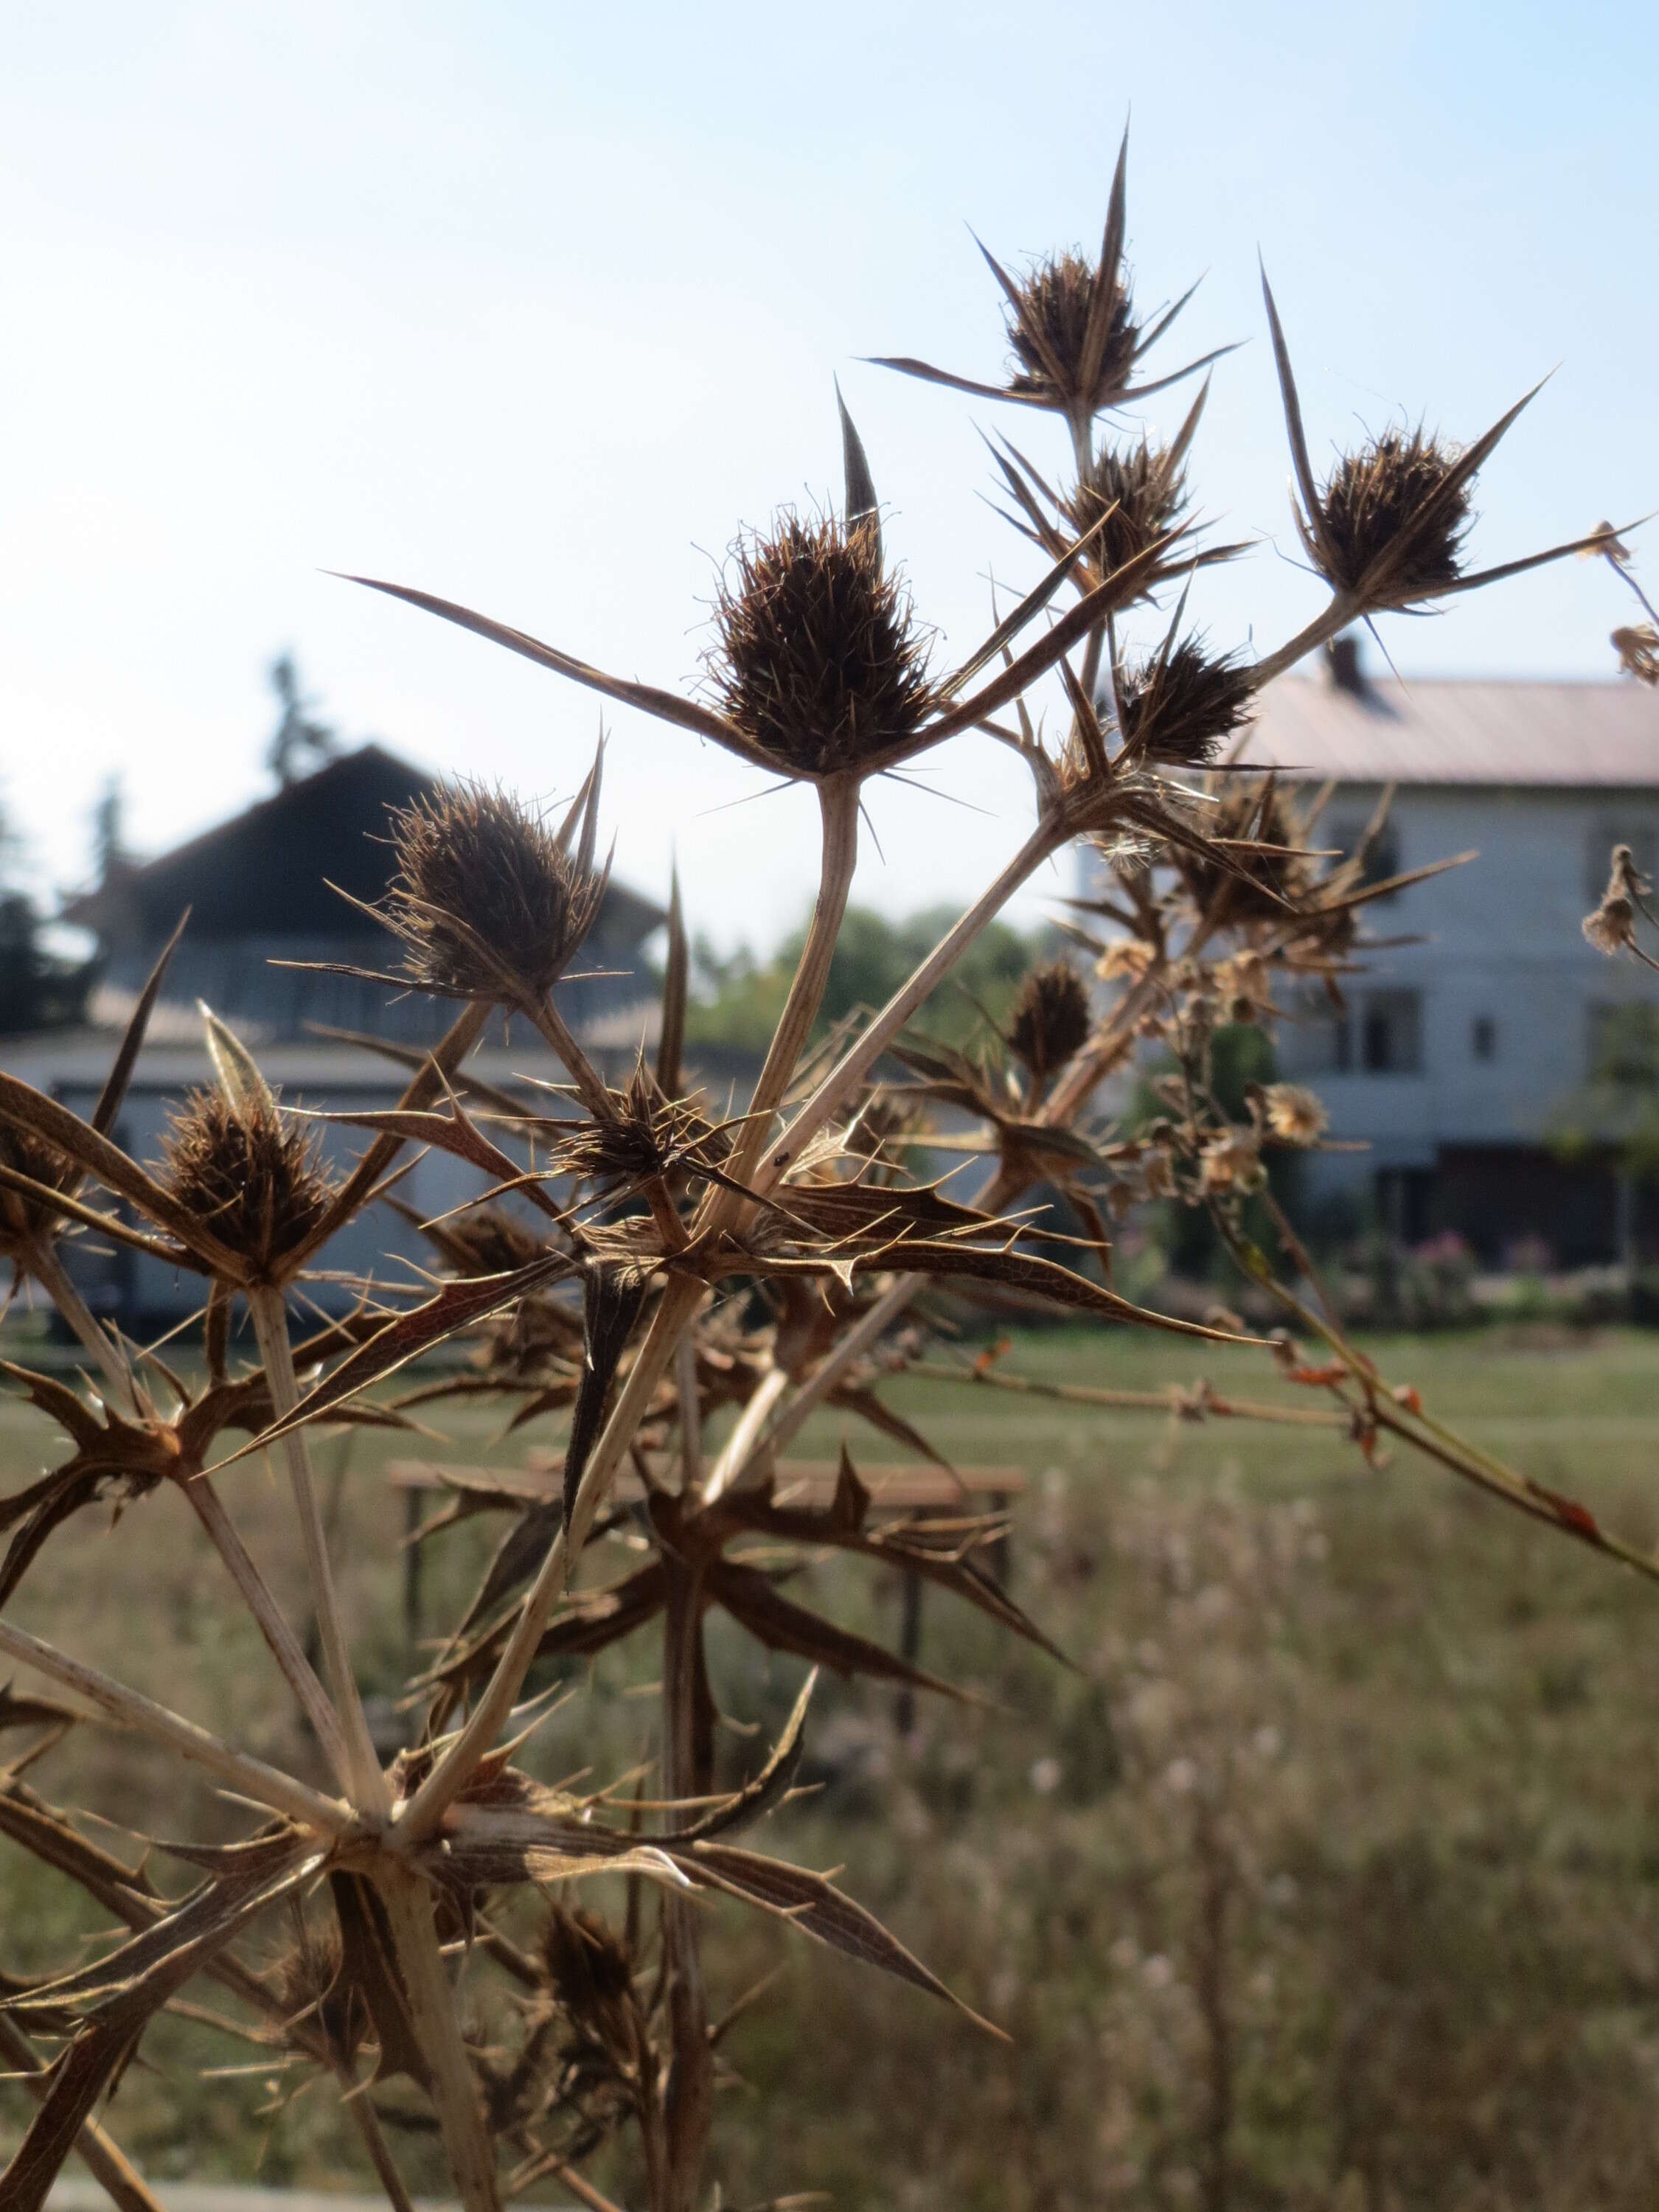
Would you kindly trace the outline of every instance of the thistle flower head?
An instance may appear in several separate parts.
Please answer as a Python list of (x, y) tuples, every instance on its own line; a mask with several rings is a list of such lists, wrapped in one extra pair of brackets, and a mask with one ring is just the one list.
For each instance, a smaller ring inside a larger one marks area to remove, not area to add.
[[(73, 1170), (63, 1156), (30, 1131), (0, 1121), (0, 1166), (50, 1188), (61, 1188), (72, 1181)], [(0, 1183), (0, 1255), (50, 1231), (54, 1221), (61, 1219), (45, 1202)]]
[(272, 1097), (240, 1097), (234, 1103), (218, 1089), (198, 1089), (188, 1094), (163, 1141), (163, 1174), (172, 1198), (246, 1263), (252, 1280), (281, 1282), (288, 1262), (324, 1218), (337, 1185), (320, 1160), (318, 1139), (294, 1124), (284, 1125)]
[(1659, 685), (1659, 634), (1651, 624), (1620, 627), (1611, 634), (1610, 641), (1619, 657), (1621, 672), (1650, 685)]
[(1637, 949), (1636, 915), (1651, 886), (1636, 868), (1632, 849), (1621, 843), (1613, 848), (1608, 881), (1597, 908), (1582, 921), (1583, 934), (1595, 949), (1610, 957)]
[(1212, 761), (1224, 741), (1249, 719), (1252, 688), (1247, 673), (1235, 655), (1207, 656), (1199, 643), (1188, 638), (1166, 653), (1119, 672), (1116, 687), (1120, 722), (1126, 746), (1146, 759), (1170, 765), (1194, 766)]
[[(495, 999), (515, 990), (538, 1000), (545, 994), (580, 945), (599, 915), (609, 872), (592, 864), (592, 816), (597, 774), (559, 829), (512, 794), (474, 782), (453, 783), (392, 814), (391, 829), (398, 872), (378, 913), (403, 945), (404, 973), (418, 987), (445, 995)], [(579, 814), (584, 835), (573, 850), (572, 829)]]
[(1184, 467), (1176, 453), (1151, 444), (1143, 437), (1138, 445), (1103, 446), (1060, 503), (1075, 538), (1100, 526), (1087, 557), (1091, 570), (1104, 577), (1128, 563), (1176, 526), (1186, 512), (1188, 497)]
[(1136, 357), (1139, 337), (1129, 288), (1121, 268), (1106, 273), (1112, 292), (1097, 366), (1088, 359), (1091, 316), (1101, 280), (1096, 267), (1073, 250), (1040, 261), (1014, 288), (1007, 331), (1013, 361), (1010, 390), (1065, 409), (1085, 404), (1091, 414), (1111, 404), (1127, 386)]
[(1199, 1162), (1200, 1186), (1206, 1194), (1218, 1196), (1234, 1194), (1246, 1194), (1261, 1188), (1267, 1179), (1255, 1133), (1240, 1128), (1230, 1128), (1212, 1137), (1201, 1148)]
[(1329, 1124), (1327, 1111), (1316, 1096), (1304, 1088), (1287, 1083), (1277, 1083), (1267, 1086), (1263, 1095), (1263, 1118), (1267, 1132), (1284, 1143), (1307, 1146), (1316, 1142)]
[(1206, 823), (1215, 849), (1211, 852), (1182, 851), (1176, 860), (1196, 907), (1230, 927), (1290, 921), (1318, 882), (1318, 865), (1307, 852), (1304, 825), (1293, 802), (1273, 782), (1258, 790), (1230, 784), (1213, 809), (1206, 811)]
[(1308, 535), (1309, 550), (1342, 590), (1361, 596), (1373, 607), (1403, 606), (1455, 583), (1461, 572), (1463, 540), (1472, 522), (1468, 480), (1456, 476), (1461, 455), (1419, 427), (1410, 433), (1393, 428), (1340, 459), (1322, 490), (1317, 530)]
[(1036, 1080), (1042, 1081), (1064, 1066), (1086, 1041), (1092, 1021), (1089, 990), (1083, 978), (1068, 962), (1060, 959), (1037, 967), (1027, 974), (1013, 1007), (1007, 1034), (1008, 1045)]
[(929, 641), (915, 623), (908, 591), (884, 566), (879, 532), (870, 520), (845, 526), (833, 515), (809, 522), (786, 512), (772, 531), (738, 540), (720, 586), (714, 611), (716, 642), (706, 661), (719, 712), (788, 775), (815, 778), (853, 769), (915, 735), (937, 702), (927, 672)]

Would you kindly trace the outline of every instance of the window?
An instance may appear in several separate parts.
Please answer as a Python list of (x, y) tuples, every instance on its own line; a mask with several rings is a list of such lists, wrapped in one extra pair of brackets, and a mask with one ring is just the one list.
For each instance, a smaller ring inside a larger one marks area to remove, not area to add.
[(1636, 868), (1644, 878), (1652, 878), (1659, 855), (1659, 837), (1653, 825), (1609, 816), (1597, 818), (1590, 829), (1585, 854), (1584, 892), (1588, 905), (1599, 903), (1608, 880), (1611, 852), (1620, 842), (1630, 847)]
[(1362, 1069), (1370, 1073), (1402, 1074), (1420, 1073), (1422, 1063), (1421, 1014), (1420, 994), (1412, 990), (1376, 990), (1364, 994), (1359, 1020), (1359, 1058)]
[(1492, 1017), (1483, 1015), (1474, 1018), (1471, 1031), (1471, 1054), (1477, 1062), (1491, 1062), (1497, 1057), (1497, 1024)]

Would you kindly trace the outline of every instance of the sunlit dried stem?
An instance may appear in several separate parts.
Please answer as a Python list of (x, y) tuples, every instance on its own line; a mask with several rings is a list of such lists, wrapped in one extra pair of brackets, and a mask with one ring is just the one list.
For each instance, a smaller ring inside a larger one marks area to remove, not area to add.
[[(277, 1442), (289, 1471), (326, 1672), (343, 1730), (353, 1800), (362, 1809), (382, 1819), (391, 1811), (390, 1792), (371, 1740), (343, 1622), (316, 1494), (307, 1433), (303, 1428), (290, 1430)], [(248, 1299), (276, 1419), (284, 1420), (298, 1406), (298, 1391), (283, 1299), (281, 1291), (263, 1285), (250, 1291)]]
[(253, 1756), (234, 1748), (205, 1729), (8, 1622), (0, 1620), (0, 1652), (81, 1696), (106, 1719), (163, 1745), (210, 1771), (235, 1791), (325, 1835), (342, 1833), (353, 1821), (351, 1809)]
[(495, 2162), (435, 1927), (431, 1892), (415, 1875), (384, 1860), (375, 1869), (376, 1886), (385, 1905), (414, 2028), (432, 2072), (432, 2094), (464, 2212), (501, 2212)]

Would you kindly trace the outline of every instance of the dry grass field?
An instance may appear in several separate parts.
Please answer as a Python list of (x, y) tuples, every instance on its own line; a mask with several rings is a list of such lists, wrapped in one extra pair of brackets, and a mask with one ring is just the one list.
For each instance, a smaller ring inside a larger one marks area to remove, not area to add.
[[(1026, 1469), (1012, 1553), (1015, 1592), (1075, 1660), (1068, 1673), (939, 1596), (928, 1604), (924, 1653), (976, 1684), (977, 1706), (927, 1702), (901, 1737), (889, 1695), (824, 1682), (808, 1730), (813, 1794), (774, 1818), (769, 1847), (830, 1867), (1012, 2039), (1001, 2045), (927, 2000), (828, 1960), (807, 1977), (776, 1926), (711, 1912), (708, 1964), (718, 2003), (777, 1965), (783, 1973), (722, 2046), (743, 2078), (724, 2100), (713, 2163), (727, 2206), (814, 2188), (849, 2206), (1293, 2208), (1349, 2212), (1650, 2207), (1659, 2199), (1659, 1595), (1624, 1572), (1406, 1460), (1376, 1471), (1328, 1434), (1096, 1413), (912, 1379), (891, 1391), (945, 1451)], [(189, 1514), (162, 1494), (110, 1525), (97, 1515), (48, 1549), (12, 1609), (21, 1622), (180, 1705), (254, 1747), (304, 1759), (274, 1674)], [(1381, 1346), (1385, 1370), (1480, 1440), (1647, 1542), (1659, 1537), (1659, 1340), (1492, 1333)], [(202, 2089), (196, 2070), (253, 2055), (177, 2018), (162, 2022), (116, 2096), (110, 2124), (149, 2173), (347, 2185), (356, 2148), (315, 2085), (273, 2115), (270, 2077), (256, 2070)], [(362, 1435), (321, 1448), (325, 1488), (338, 1468), (336, 1555), (375, 1690), (391, 1695), (404, 1673), (402, 1504), (378, 1477), (387, 1451), (510, 1459), (477, 1419), (430, 1446)], [(51, 1754), (32, 1779), (160, 1837), (236, 1825), (189, 1777), (89, 1729)], [(649, 1643), (607, 1658), (544, 1732), (538, 1770), (607, 1778), (650, 1754)], [(1132, 1387), (1195, 1376), (1265, 1395), (1260, 1356), (1057, 1331), (1019, 1339), (1006, 1364), (1030, 1374)], [(58, 1965), (97, 1923), (65, 1887), (0, 1843), (0, 1969), (22, 1975)], [(728, 1627), (714, 1644), (715, 1691), (734, 1723), (775, 1729), (799, 1680)], [(269, 1558), (288, 1520), (270, 1475), (250, 1461), (226, 1488), (254, 1551)], [(475, 1519), (446, 1536), (428, 1563), (435, 1620), (487, 1552), (490, 1523)], [(7, 1486), (32, 1467), (47, 1432), (12, 1401), (0, 1413)], [(841, 1617), (895, 1639), (900, 1592), (848, 1582)], [(738, 1773), (757, 1741), (732, 1729), (720, 1753)], [(21, 2095), (0, 2086), (0, 2140), (19, 2124)], [(806, 1438), (809, 1452), (838, 1446), (839, 1419)], [(277, 1581), (299, 1613), (298, 1562)], [(871, 1466), (894, 1448), (848, 1437)]]

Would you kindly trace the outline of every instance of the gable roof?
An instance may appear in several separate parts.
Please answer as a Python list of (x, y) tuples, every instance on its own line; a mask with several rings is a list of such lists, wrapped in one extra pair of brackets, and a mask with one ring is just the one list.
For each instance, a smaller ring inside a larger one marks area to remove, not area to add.
[[(432, 791), (439, 780), (372, 742), (334, 759), (222, 824), (64, 904), (62, 918), (109, 939), (163, 942), (187, 906), (191, 911), (191, 937), (196, 940), (360, 938), (377, 933), (337, 893), (369, 903), (384, 895), (392, 872), (386, 836), (387, 810), (407, 805)], [(599, 934), (607, 944), (632, 948), (667, 917), (662, 908), (612, 879), (602, 910)]]
[(1659, 690), (1630, 680), (1387, 680), (1350, 690), (1325, 676), (1286, 675), (1268, 684), (1239, 758), (1279, 769), (1287, 780), (1378, 784), (1554, 787), (1659, 787)]

